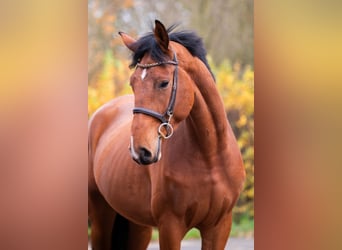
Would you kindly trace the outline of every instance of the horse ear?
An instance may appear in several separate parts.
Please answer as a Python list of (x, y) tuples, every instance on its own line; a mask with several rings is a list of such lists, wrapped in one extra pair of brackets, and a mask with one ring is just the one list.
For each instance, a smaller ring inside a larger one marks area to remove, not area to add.
[(165, 27), (164, 26), (159, 20), (155, 20), (155, 24), (154, 35), (156, 40), (158, 44), (162, 50), (163, 52), (167, 53), (168, 51), (169, 41), (169, 37)]
[(125, 33), (120, 31), (119, 34), (120, 35), (123, 42), (126, 46), (129, 49), (134, 52), (135, 52), (136, 49), (134, 45), (136, 41), (136, 40)]

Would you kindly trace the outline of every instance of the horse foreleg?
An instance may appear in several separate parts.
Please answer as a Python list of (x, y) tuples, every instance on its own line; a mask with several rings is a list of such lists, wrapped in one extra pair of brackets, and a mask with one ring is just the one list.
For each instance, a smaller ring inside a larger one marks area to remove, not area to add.
[(151, 239), (152, 233), (152, 227), (150, 227), (138, 225), (130, 221), (129, 226), (128, 244), (127, 249), (130, 250), (146, 250)]
[(221, 219), (218, 223), (218, 224), (213, 227), (203, 228), (200, 229), (202, 241), (202, 250), (224, 250), (226, 244), (230, 233), (232, 222), (232, 214), (231, 212), (222, 217)]
[(177, 218), (169, 217), (165, 217), (160, 222), (158, 227), (159, 235), (159, 240), (160, 250), (180, 250), (181, 244), (181, 242), (186, 232), (186, 229), (183, 221), (182, 221)]

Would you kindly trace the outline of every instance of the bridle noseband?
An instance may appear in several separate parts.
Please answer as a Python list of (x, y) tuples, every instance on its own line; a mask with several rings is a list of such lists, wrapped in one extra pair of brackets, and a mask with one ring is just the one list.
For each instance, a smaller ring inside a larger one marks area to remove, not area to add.
[[(145, 64), (137, 63), (135, 68), (139, 67), (145, 69), (162, 65), (168, 64), (175, 65), (175, 70), (174, 70), (172, 87), (171, 94), (168, 106), (166, 110), (163, 114), (161, 114), (152, 110), (141, 107), (137, 107), (133, 108), (133, 114), (141, 113), (155, 118), (159, 120), (161, 123), (158, 129), (158, 133), (160, 137), (167, 139), (171, 137), (173, 133), (173, 128), (170, 122), (173, 115), (174, 108), (176, 97), (178, 78), (178, 63), (177, 58), (175, 52), (173, 60), (158, 62), (149, 64)], [(162, 131), (163, 126), (167, 132), (166, 136)]]

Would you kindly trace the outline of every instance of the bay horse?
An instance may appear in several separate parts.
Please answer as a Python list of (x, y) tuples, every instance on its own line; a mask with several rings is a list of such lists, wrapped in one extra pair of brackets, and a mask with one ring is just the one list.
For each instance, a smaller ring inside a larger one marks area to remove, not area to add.
[(132, 53), (133, 60), (131, 66), (136, 68), (130, 78), (130, 84), (134, 94), (114, 99), (97, 110), (89, 120), (89, 177), (88, 190), (89, 196), (88, 207), (91, 230), (91, 242), (93, 250), (123, 249), (142, 250), (147, 248), (152, 235), (152, 226), (159, 230), (159, 244), (161, 250), (179, 250), (184, 236), (192, 228), (196, 228), (200, 231), (203, 250), (223, 250), (228, 239), (232, 222), (232, 209), (238, 198), (243, 186), (245, 175), (241, 154), (235, 138), (227, 119), (222, 100), (215, 85), (215, 80), (206, 59), (206, 52), (201, 39), (194, 32), (188, 31), (175, 32), (173, 25), (167, 30), (160, 21), (156, 20), (154, 30), (137, 40), (125, 33), (119, 32), (123, 42)]

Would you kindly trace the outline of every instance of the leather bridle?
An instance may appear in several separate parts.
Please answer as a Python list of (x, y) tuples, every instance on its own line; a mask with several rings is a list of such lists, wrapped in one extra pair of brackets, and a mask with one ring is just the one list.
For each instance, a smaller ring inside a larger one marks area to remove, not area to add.
[[(173, 115), (176, 97), (178, 80), (178, 62), (175, 52), (173, 60), (158, 62), (149, 64), (145, 64), (137, 63), (135, 68), (139, 67), (145, 69), (162, 65), (169, 64), (174, 65), (175, 69), (173, 75), (173, 80), (171, 94), (168, 106), (165, 112), (161, 114), (155, 111), (141, 107), (133, 107), (133, 114), (139, 113), (150, 116), (160, 121), (161, 123), (158, 129), (158, 133), (160, 137), (167, 139), (171, 137), (173, 133), (173, 128), (170, 122)], [(162, 130), (164, 126), (166, 133), (165, 135)]]

